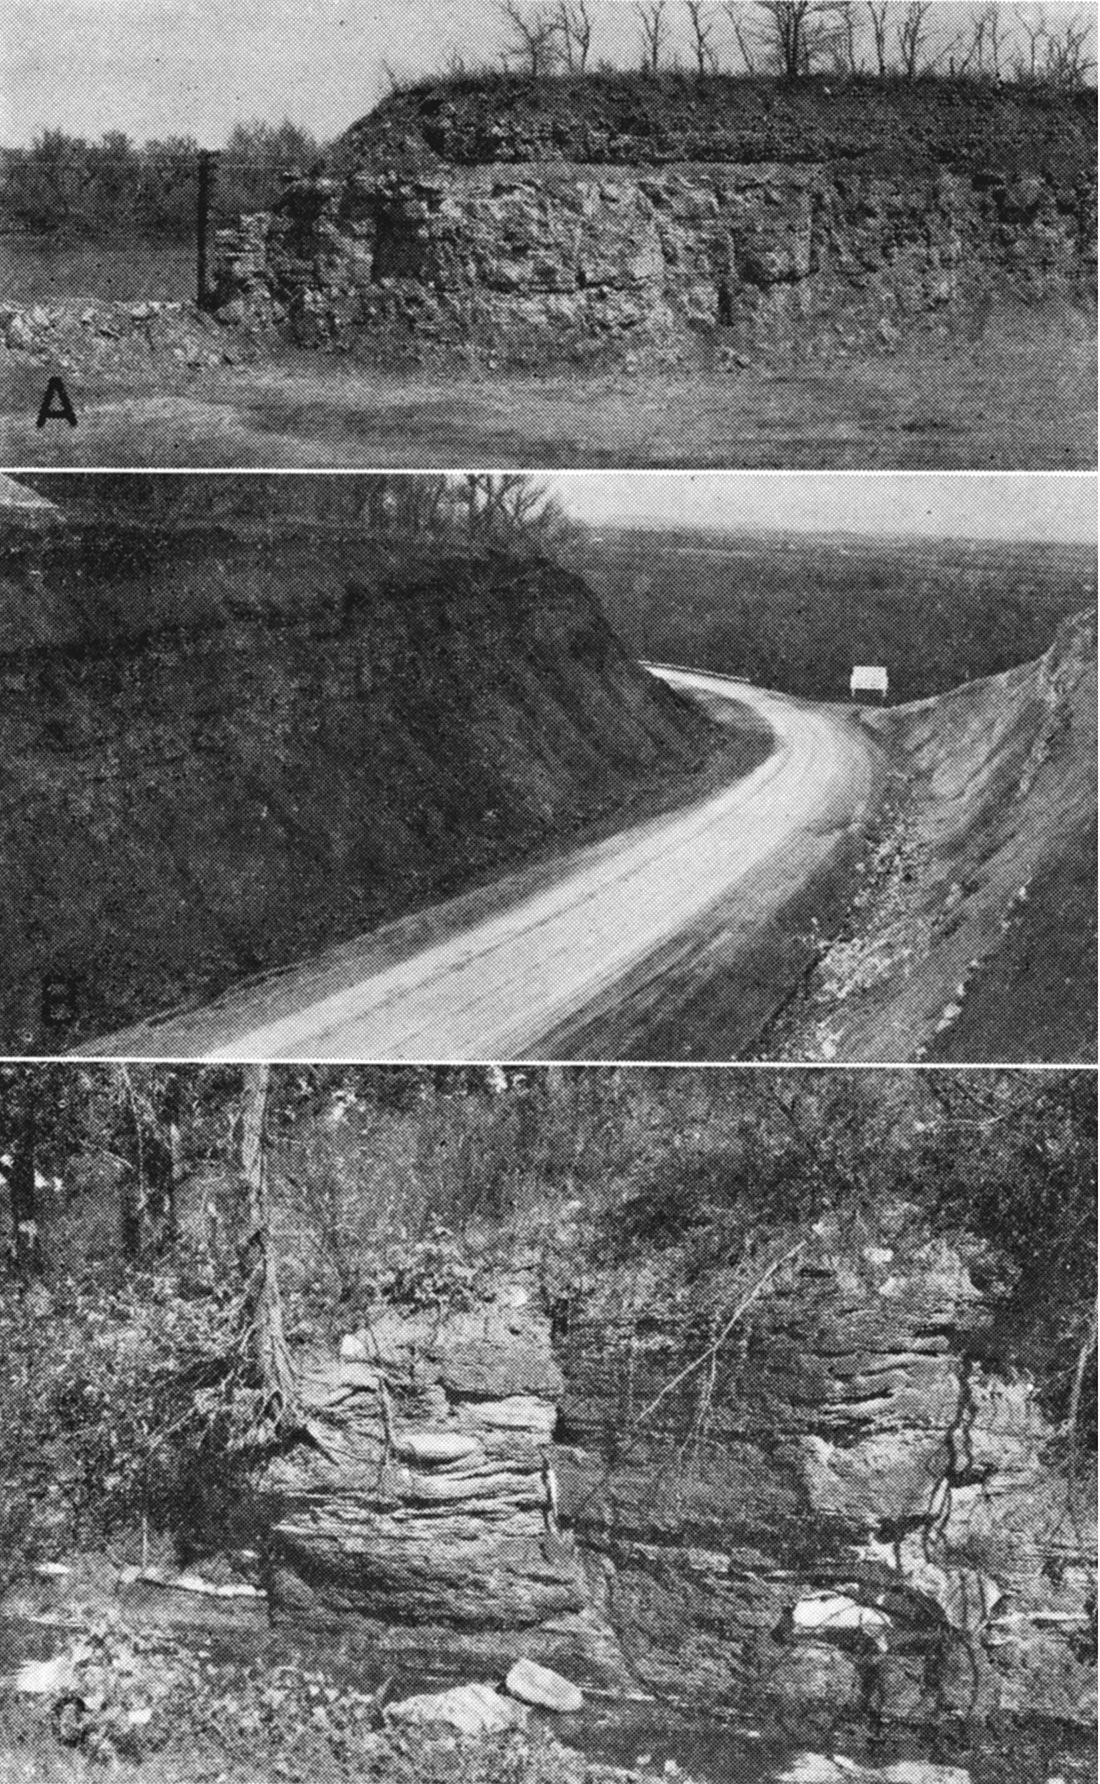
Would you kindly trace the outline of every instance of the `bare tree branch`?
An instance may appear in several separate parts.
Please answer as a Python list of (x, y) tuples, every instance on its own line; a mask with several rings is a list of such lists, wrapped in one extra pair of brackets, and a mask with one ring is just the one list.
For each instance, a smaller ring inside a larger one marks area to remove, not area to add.
[(713, 72), (717, 64), (717, 57), (711, 43), (716, 22), (713, 13), (712, 0), (684, 0), (691, 24), (694, 51), (698, 74), (701, 79), (709, 72)]
[(658, 71), (670, 28), (666, 17), (668, 0), (635, 0), (634, 10), (640, 20), (643, 39), (643, 69), (654, 74)]

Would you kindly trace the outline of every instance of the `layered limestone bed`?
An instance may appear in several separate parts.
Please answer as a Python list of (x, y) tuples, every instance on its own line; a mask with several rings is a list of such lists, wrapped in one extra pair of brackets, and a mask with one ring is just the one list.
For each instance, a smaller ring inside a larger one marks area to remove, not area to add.
[(984, 1246), (931, 1237), (913, 1207), (899, 1204), (871, 1225), (824, 1221), (801, 1241), (781, 1240), (745, 1265), (686, 1278), (658, 1247), (641, 1263), (605, 1264), (549, 1329), (521, 1278), (499, 1285), (493, 1305), (454, 1315), (387, 1313), (306, 1368), (310, 1436), (271, 1469), (264, 1483), (272, 1529), (270, 1595), (277, 1616), (353, 1631), (376, 1651), (459, 1671), (489, 1667), (497, 1677), (519, 1654), (552, 1664), (580, 1685), (646, 1689), (704, 1706), (929, 1722), (948, 1714), (1034, 1713), (1085, 1721), (1095, 1713), (1095, 1672), (1088, 1652), (1095, 1576), (1083, 1469), (1075, 1489), (1029, 1377), (999, 1373), (989, 1359), (993, 1305), (979, 1284), (991, 1262)]
[(553, 1661), (564, 1656), (573, 1676), (610, 1685), (624, 1683), (626, 1671), (575, 1542), (558, 1524), (550, 1445), (564, 1383), (549, 1343), (549, 1322), (526, 1306), (526, 1292), (504, 1292), (496, 1305), (443, 1318), (386, 1312), (344, 1342), (340, 1356), (318, 1355), (306, 1367), (302, 1384), (312, 1439), (272, 1466), (262, 1486), (275, 1505), (270, 1588), (276, 1614), (312, 1625), (352, 1627), (375, 1647), (429, 1665), (477, 1662), (503, 1673), (519, 1658)]
[(707, 1357), (728, 1313), (772, 1267), (766, 1258), (741, 1278), (723, 1271), (677, 1294), (661, 1283), (661, 1260), (608, 1275), (574, 1320), (561, 1354), (567, 1383), (558, 1460), (564, 1516), (585, 1546), (606, 1559), (608, 1614), (637, 1674), (654, 1688), (716, 1701), (776, 1701), (906, 1719), (1016, 1711), (1089, 1719), (1095, 1711), (1095, 1681), (1088, 1645), (1094, 1586), (1089, 1513), (1052, 1459), (1051, 1432), (1029, 1379), (1006, 1377), (978, 1361), (991, 1310), (979, 1286), (981, 1254), (928, 1236), (903, 1206), (861, 1233), (820, 1227), (798, 1255), (781, 1264), (723, 1348)]
[(56, 1048), (345, 938), (575, 834), (580, 826), (683, 781), (709, 755), (713, 737), (704, 715), (645, 674), (624, 653), (583, 581), (543, 563), (496, 557), (426, 561), (420, 570), (388, 576), (383, 548), (353, 531), (295, 526), (260, 538), (217, 527), (70, 526), (11, 530), (0, 549), (0, 717), (5, 803), (0, 904), (0, 1030), (13, 1051)]
[(544, 163), (356, 173), (341, 181), (319, 178), (291, 182), (275, 211), (246, 217), (216, 241), (215, 302), (221, 319), (279, 325), (300, 341), (321, 343), (397, 329), (426, 342), (548, 346), (627, 338), (660, 342), (692, 330), (725, 329), (729, 339), (785, 338), (818, 318), (891, 346), (906, 320), (952, 313), (998, 290), (1030, 297), (1088, 291), (1095, 269), (1095, 180), (1075, 170), (963, 177), (931, 170), (887, 176), (798, 164), (631, 166)]

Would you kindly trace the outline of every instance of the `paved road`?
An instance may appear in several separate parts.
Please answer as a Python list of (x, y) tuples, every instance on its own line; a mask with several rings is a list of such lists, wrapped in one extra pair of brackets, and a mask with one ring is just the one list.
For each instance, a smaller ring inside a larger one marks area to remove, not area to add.
[(753, 707), (775, 732), (774, 752), (751, 773), (705, 800), (578, 851), (547, 886), (484, 910), (479, 920), (402, 955), (400, 947), (385, 955), (386, 929), (373, 936), (375, 971), (349, 971), (346, 984), (318, 971), (319, 962), (281, 975), (275, 983), (227, 994), (209, 1009), (150, 1024), (84, 1048), (82, 1052), (226, 1060), (252, 1059), (441, 1061), (539, 1058), (539, 1040), (614, 992), (616, 983), (731, 898), (750, 875), (757, 886), (771, 856), (787, 864), (777, 872), (776, 902), (791, 895), (791, 841), (800, 831), (815, 839), (819, 859), (822, 833), (842, 832), (862, 814), (873, 784), (872, 745), (843, 711), (815, 708), (717, 676), (661, 669), (664, 679), (712, 704), (730, 699)]

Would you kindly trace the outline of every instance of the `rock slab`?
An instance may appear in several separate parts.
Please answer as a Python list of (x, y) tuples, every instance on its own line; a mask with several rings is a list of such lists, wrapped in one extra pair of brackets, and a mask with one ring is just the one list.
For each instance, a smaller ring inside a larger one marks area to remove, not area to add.
[(576, 1713), (583, 1708), (584, 1699), (581, 1690), (571, 1682), (552, 1670), (522, 1657), (509, 1671), (505, 1681), (505, 1689), (513, 1697), (530, 1706), (560, 1713)]

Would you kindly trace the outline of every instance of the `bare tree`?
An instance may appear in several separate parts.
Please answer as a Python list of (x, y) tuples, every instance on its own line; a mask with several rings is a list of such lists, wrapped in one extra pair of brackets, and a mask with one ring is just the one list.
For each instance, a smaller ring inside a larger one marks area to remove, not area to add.
[(1016, 8), (1016, 24), (1027, 45), (1026, 53), (1017, 50), (1013, 63), (1013, 74), (1017, 82), (1035, 82), (1041, 77), (1042, 65), (1041, 46), (1049, 36), (1045, 12), (1041, 8), (1037, 19), (1033, 19), (1025, 8)]
[(246, 1234), (240, 1250), (240, 1266), (245, 1285), (244, 1313), (246, 1338), (261, 1384), (263, 1400), (258, 1423), (275, 1435), (294, 1429), (300, 1420), (293, 1367), (286, 1339), (272, 1238), (268, 1176), (267, 1113), (271, 1067), (266, 1064), (245, 1065), (241, 1117), (241, 1169), (246, 1215)]
[(888, 34), (889, 16), (893, 0), (866, 0), (876, 60), (877, 71), (880, 77), (885, 77), (889, 71)]
[(765, 15), (760, 29), (765, 49), (775, 69), (786, 79), (795, 80), (810, 74), (815, 66), (836, 44), (838, 33), (836, 7), (832, 0), (757, 0), (758, 9)]
[(753, 77), (756, 72), (756, 44), (753, 30), (746, 21), (746, 9), (748, 0), (723, 0), (723, 9), (730, 22), (746, 72)]
[(694, 51), (698, 74), (701, 80), (708, 72), (713, 72), (717, 64), (716, 54), (711, 43), (716, 22), (711, 0), (684, 0), (691, 24)]
[(859, 49), (855, 0), (834, 0), (833, 10), (835, 25), (831, 50), (835, 67), (840, 74), (853, 74), (862, 71), (862, 59)]
[(1096, 59), (1088, 54), (1094, 28), (1090, 22), (1070, 22), (1064, 26), (1061, 36), (1049, 35), (1043, 69), (1044, 81), (1064, 91), (1081, 91), (1087, 86), (1089, 75), (1096, 70)]
[(545, 5), (531, 6), (523, 5), (517, 0), (501, 0), (501, 14), (512, 32), (512, 39), (503, 52), (506, 62), (518, 62), (521, 68), (533, 78), (538, 79), (554, 72), (561, 60), (560, 32), (556, 9)]
[(593, 33), (593, 23), (589, 0), (558, 0), (555, 16), (560, 50), (569, 71), (583, 74), (586, 70), (591, 48)]
[(668, 0), (635, 0), (635, 11), (640, 20), (643, 39), (643, 69), (654, 74), (658, 71), (668, 36), (669, 28), (666, 15)]
[(10, 1260), (15, 1273), (24, 1280), (43, 1271), (44, 1261), (37, 1201), (38, 1116), (35, 1080), (30, 1073), (21, 1073), (19, 1082), (9, 1088), (6, 1113), (10, 1136), (7, 1170), (12, 1236)]
[(896, 34), (901, 72), (908, 81), (916, 80), (922, 70), (926, 43), (931, 0), (907, 0), (902, 16), (896, 27)]
[(1004, 9), (998, 0), (991, 0), (991, 4), (986, 6), (984, 12), (986, 27), (986, 40), (988, 55), (988, 71), (998, 84), (1002, 78), (1002, 59), (1005, 46), (1004, 25)]

